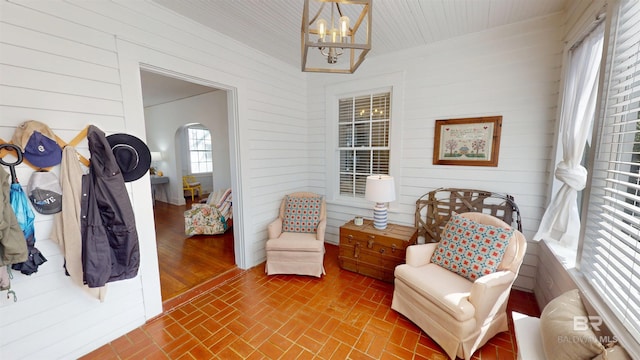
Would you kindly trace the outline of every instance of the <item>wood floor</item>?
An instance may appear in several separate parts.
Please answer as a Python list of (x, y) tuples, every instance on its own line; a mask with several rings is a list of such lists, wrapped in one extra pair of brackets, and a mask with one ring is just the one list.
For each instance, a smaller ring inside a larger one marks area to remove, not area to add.
[(188, 237), (184, 233), (184, 211), (191, 208), (190, 197), (185, 206), (178, 206), (156, 201), (154, 209), (162, 298), (167, 311), (167, 303), (177, 304), (181, 302), (180, 296), (185, 294), (189, 290), (202, 285), (215, 278), (235, 269), (233, 229), (228, 230), (222, 235), (200, 235)]

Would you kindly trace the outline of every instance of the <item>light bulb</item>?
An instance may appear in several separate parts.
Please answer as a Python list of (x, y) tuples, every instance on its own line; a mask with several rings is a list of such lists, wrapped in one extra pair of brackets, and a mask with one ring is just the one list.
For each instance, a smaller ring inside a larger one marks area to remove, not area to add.
[(341, 39), (343, 42), (348, 35), (349, 35), (349, 25), (350, 19), (346, 16), (341, 16), (339, 20), (340, 32)]
[(317, 22), (319, 41), (321, 41), (323, 42), (327, 33), (327, 24), (326, 20), (323, 19), (319, 19)]
[(334, 28), (332, 28), (331, 31), (331, 38), (333, 43), (336, 43), (338, 39), (338, 30)]

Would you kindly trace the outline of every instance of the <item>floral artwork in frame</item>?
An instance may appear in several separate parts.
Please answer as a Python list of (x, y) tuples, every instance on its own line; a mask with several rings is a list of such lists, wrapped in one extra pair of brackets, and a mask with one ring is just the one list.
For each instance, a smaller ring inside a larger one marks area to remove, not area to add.
[(490, 117), (466, 118), (441, 120), (435, 120), (435, 135), (433, 164), (442, 165), (487, 166), (497, 167), (502, 123), (502, 116), (494, 116)]

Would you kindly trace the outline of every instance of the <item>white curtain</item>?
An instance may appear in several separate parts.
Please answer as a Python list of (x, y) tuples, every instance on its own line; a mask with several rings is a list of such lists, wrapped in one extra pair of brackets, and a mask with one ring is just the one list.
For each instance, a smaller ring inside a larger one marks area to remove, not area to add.
[(568, 71), (565, 83), (560, 122), (560, 129), (563, 153), (563, 160), (559, 162), (555, 170), (555, 177), (563, 183), (544, 213), (538, 232), (534, 235), (535, 240), (545, 239), (559, 241), (562, 246), (575, 248), (578, 240), (580, 225), (577, 195), (585, 186), (587, 178), (587, 170), (580, 164), (581, 162), (587, 137), (591, 134), (597, 95), (599, 66), (601, 61), (604, 25), (600, 24), (597, 28), (588, 35), (576, 48), (571, 51)]

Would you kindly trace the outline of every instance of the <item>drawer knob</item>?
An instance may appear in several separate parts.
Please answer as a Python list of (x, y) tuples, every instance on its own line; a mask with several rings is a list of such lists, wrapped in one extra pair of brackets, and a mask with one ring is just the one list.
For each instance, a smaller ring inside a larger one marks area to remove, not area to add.
[(391, 245), (392, 251), (392, 253), (395, 253), (396, 247), (396, 245), (394, 244)]
[(385, 253), (385, 249), (383, 248), (382, 248), (378, 251), (382, 254), (384, 254)]
[(367, 247), (370, 249), (372, 249), (374, 244), (374, 240), (372, 239), (370, 239), (367, 244)]

